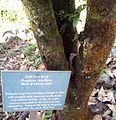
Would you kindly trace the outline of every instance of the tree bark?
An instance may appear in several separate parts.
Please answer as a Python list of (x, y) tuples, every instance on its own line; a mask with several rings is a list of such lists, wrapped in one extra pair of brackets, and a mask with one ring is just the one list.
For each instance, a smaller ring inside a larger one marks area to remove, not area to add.
[(43, 60), (48, 70), (67, 70), (68, 68), (68, 62), (67, 62), (65, 57), (63, 45), (62, 40), (62, 38), (59, 33), (56, 21), (54, 14), (53, 7), (52, 9), (52, 4), (50, 0), (22, 0), (22, 2), (24, 6), (26, 13), (30, 21), (32, 26), (31, 26), (38, 44), (39, 49)]
[[(72, 99), (68, 98), (68, 105), (70, 106), (68, 110), (71, 112), (67, 112), (71, 114), (67, 115), (67, 116), (66, 120), (77, 120), (75, 119), (82, 120), (87, 120), (92, 119), (90, 115), (89, 117), (88, 110), (89, 112), (88, 107), (87, 101), (88, 101), (92, 91), (94, 89), (96, 82), (98, 79), (105, 63), (110, 53), (112, 47), (115, 40), (116, 34), (116, 16), (115, 18), (116, 11), (115, 6), (116, 8), (116, 2), (115, 0), (109, 1), (111, 0), (96, 0), (98, 1), (92, 0), (88, 0), (88, 10), (87, 19), (85, 27), (83, 40), (81, 40), (79, 49), (78, 50), (76, 62), (77, 62), (76, 68), (75, 87), (72, 91), (76, 95), (72, 94), (71, 98), (73, 98), (73, 102), (72, 103)], [(71, 110), (71, 106), (75, 106), (72, 108)]]
[[(116, 36), (116, 19), (115, 15), (116, 13), (116, 1), (114, 0), (88, 0), (88, 11), (86, 23), (84, 33), (83, 31), (83, 36), (80, 41), (79, 46), (77, 50), (76, 64), (74, 65), (75, 73), (75, 78), (70, 81), (70, 85), (66, 102), (66, 106), (63, 111), (59, 111), (57, 119), (60, 120), (91, 120), (91, 116), (89, 114), (88, 103), (89, 97), (92, 91), (95, 86), (96, 82), (100, 75), (102, 69), (105, 63), (105, 62), (109, 55)], [(26, 13), (27, 13), (32, 26), (33, 31), (37, 40), (38, 45), (43, 59), (46, 64), (48, 70), (68, 70), (67, 60), (65, 58), (64, 48), (61, 35), (59, 33), (51, 1), (49, 0), (22, 0)], [(60, 9), (63, 8), (64, 4), (60, 4)], [(67, 7), (63, 10), (67, 11)], [(54, 0), (57, 2), (61, 2), (62, 1), (58, 1)]]
[[(116, 11), (115, 7), (116, 5), (116, 1), (114, 0), (112, 0), (112, 2), (109, 0), (99, 0), (95, 1), (93, 0), (89, 0), (88, 2), (88, 6), (89, 12), (88, 10), (87, 20), (85, 28), (85, 37), (83, 45), (83, 50), (80, 50), (84, 53), (81, 55), (80, 53), (78, 57), (82, 58), (81, 59), (81, 65), (83, 66), (81, 72), (78, 67), (77, 70), (77, 78), (78, 78), (79, 75), (80, 77), (80, 80), (77, 79), (77, 87), (79, 89), (78, 91), (79, 95), (78, 96), (82, 93), (81, 98), (85, 98), (85, 97), (90, 95), (95, 85), (98, 78), (109, 55), (112, 47), (115, 40), (116, 34), (116, 20), (115, 15)], [(77, 100), (79, 101), (77, 103), (81, 104), (81, 100)], [(78, 71), (80, 71), (80, 76), (79, 74)], [(85, 92), (85, 93), (82, 91), (83, 89)], [(87, 99), (88, 101), (88, 98)]]

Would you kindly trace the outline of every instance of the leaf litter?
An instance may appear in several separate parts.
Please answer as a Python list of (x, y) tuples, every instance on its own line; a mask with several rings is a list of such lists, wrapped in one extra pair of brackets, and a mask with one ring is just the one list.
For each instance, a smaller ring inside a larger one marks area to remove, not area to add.
[(110, 55), (106, 62), (105, 66), (101, 75), (97, 82), (95, 87), (90, 97), (90, 99), (88, 103), (90, 108), (90, 109), (94, 115), (94, 119), (92, 120), (116, 120), (116, 41), (113, 47)]
[[(100, 77), (97, 82), (92, 94), (91, 93), (90, 99), (88, 103), (90, 109), (94, 115), (94, 119), (92, 120), (115, 120), (116, 118), (116, 42), (113, 47), (110, 55), (107, 61), (104, 69)], [(37, 47), (35, 43), (32, 42), (35, 41), (35, 40), (32, 33), (28, 32), (22, 34), (29, 34), (24, 36), (28, 36), (24, 38), (26, 39), (22, 39), (21, 40), (20, 35), (16, 35), (14, 34), (12, 35), (8, 34), (8, 37), (7, 34), (8, 32), (5, 31), (6, 34), (4, 35), (6, 36), (3, 41), (5, 41), (4, 43), (0, 43), (0, 70), (34, 70), (38, 69), (38, 65), (40, 64), (41, 60)], [(2, 112), (2, 95), (1, 91), (0, 92), (0, 120), (4, 119), (5, 120), (17, 120), (21, 118), (19, 116), (23, 113), (21, 112), (12, 112), (10, 113), (6, 112)], [(27, 112), (25, 113), (24, 111), (24, 116), (28, 118), (29, 113)], [(1, 90), (1, 83), (0, 84), (0, 90)], [(25, 32), (25, 30), (22, 31)]]

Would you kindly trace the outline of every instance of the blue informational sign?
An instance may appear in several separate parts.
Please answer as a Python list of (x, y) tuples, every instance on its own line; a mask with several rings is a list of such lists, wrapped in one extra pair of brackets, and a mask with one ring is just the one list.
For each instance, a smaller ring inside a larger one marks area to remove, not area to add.
[(70, 71), (2, 71), (2, 81), (3, 107), (3, 111), (9, 112), (14, 111), (26, 111), (45, 110), (62, 110), (64, 106), (65, 102), (66, 95), (70, 77), (71, 73)]

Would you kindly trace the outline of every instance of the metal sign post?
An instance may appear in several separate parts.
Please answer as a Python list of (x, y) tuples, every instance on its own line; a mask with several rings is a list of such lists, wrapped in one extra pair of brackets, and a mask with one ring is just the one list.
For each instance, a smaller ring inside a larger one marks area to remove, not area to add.
[(2, 86), (3, 104), (3, 111), (9, 112), (22, 111), (31, 111), (30, 114), (30, 120), (37, 120), (37, 111), (40, 110), (63, 110), (68, 87), (69, 83), (70, 75), (71, 75), (71, 71), (2, 71)]

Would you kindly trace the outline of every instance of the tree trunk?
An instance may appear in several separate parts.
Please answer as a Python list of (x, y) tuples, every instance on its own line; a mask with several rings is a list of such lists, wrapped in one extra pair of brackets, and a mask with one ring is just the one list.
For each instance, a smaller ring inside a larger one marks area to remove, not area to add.
[[(66, 106), (63, 111), (59, 111), (58, 114), (57, 120), (91, 120), (91, 117), (89, 113), (88, 104), (89, 97), (92, 91), (95, 86), (96, 82), (99, 77), (106, 60), (108, 57), (115, 39), (116, 35), (116, 16), (115, 18), (116, 11), (115, 6), (116, 8), (116, 1), (114, 0), (88, 0), (88, 11), (86, 24), (85, 29), (83, 33), (83, 35), (79, 40), (80, 42), (78, 46), (80, 46), (77, 50), (77, 56), (75, 59), (76, 61), (74, 66), (75, 74), (75, 78), (71, 79), (66, 102)], [(66, 50), (69, 48), (66, 48), (64, 53), (64, 47), (62, 42), (63, 38), (59, 32), (59, 28), (56, 26), (59, 24), (57, 24), (52, 6), (52, 4), (50, 0), (22, 0), (23, 5), (31, 23), (33, 31), (37, 40), (38, 46), (43, 59), (46, 64), (48, 70), (68, 70), (68, 62), (65, 58)], [(61, 1), (59, 1), (55, 0), (60, 7), (56, 8), (57, 7), (54, 8), (55, 12), (58, 8), (62, 9), (64, 5), (64, 11), (67, 11), (67, 8), (65, 8), (64, 3), (60, 4)], [(70, 56), (68, 55), (67, 59)]]
[[(78, 93), (79, 93), (78, 97), (84, 98), (89, 95), (91, 94), (92, 90), (94, 87), (102, 69), (109, 55), (115, 39), (116, 35), (116, 21), (115, 16), (116, 10), (115, 8), (116, 2), (115, 0), (109, 1), (111, 0), (99, 0), (95, 1), (93, 0), (89, 0), (88, 3), (89, 6), (88, 7), (89, 11), (87, 16), (87, 20), (85, 28), (85, 37), (83, 45), (83, 50), (80, 50), (80, 53), (82, 52), (83, 54), (79, 54), (79, 56), (81, 60), (81, 65), (83, 66), (81, 72), (78, 67), (77, 70), (77, 78), (78, 78), (79, 75), (80, 77), (82, 79), (78, 80), (77, 81)], [(78, 101), (78, 102), (80, 106), (81, 100)], [(80, 71), (80, 75), (79, 74), (78, 71)], [(84, 90), (85, 92), (81, 91)], [(82, 95), (80, 96), (79, 96), (80, 94)], [(87, 100), (89, 99), (87, 98), (86, 98)]]
[[(60, 34), (62, 38), (64, 49), (66, 58), (69, 62), (69, 57), (71, 52), (72, 53), (74, 52), (76, 48), (73, 47), (75, 46), (73, 40), (75, 35), (75, 31), (72, 25), (72, 24), (68, 19), (68, 17), (64, 16), (66, 15), (74, 13), (75, 9), (75, 0), (52, 0), (53, 9), (55, 14), (57, 25), (60, 32)], [(59, 14), (62, 10), (65, 14), (61, 19)], [(61, 30), (62, 29), (64, 30)]]
[[(75, 67), (76, 71), (75, 88), (71, 91), (76, 94), (73, 94), (69, 99), (68, 97), (68, 106), (70, 105), (66, 120), (91, 120), (91, 116), (88, 116), (88, 107), (87, 102), (91, 93), (95, 86), (96, 82), (97, 81), (99, 77), (103, 67), (109, 55), (115, 39), (116, 35), (116, 16), (115, 18), (116, 11), (115, 6), (116, 8), (116, 2), (115, 0), (109, 1), (111, 0), (96, 0), (98, 1), (93, 0), (89, 0), (88, 3), (88, 10), (87, 19), (85, 27), (85, 30), (83, 34), (84, 35), (83, 40), (81, 40), (79, 49), (78, 50), (76, 62), (77, 62), (76, 69)], [(75, 106), (72, 108), (71, 110), (71, 106)], [(73, 103), (72, 101), (71, 97), (72, 99), (73, 97)]]
[(59, 33), (56, 21), (54, 14), (54, 12), (52, 8), (52, 3), (48, 0), (22, 0), (22, 2), (24, 6), (26, 13), (30, 21), (32, 26), (31, 26), (38, 44), (39, 49), (41, 54), (42, 59), (46, 66), (48, 70), (67, 70), (68, 68), (68, 62), (67, 62), (65, 57), (64, 50), (63, 46), (62, 39)]

